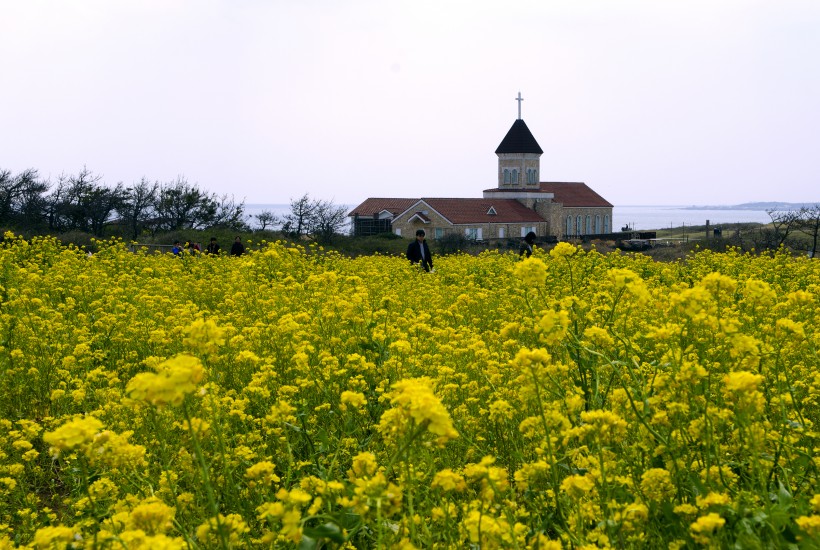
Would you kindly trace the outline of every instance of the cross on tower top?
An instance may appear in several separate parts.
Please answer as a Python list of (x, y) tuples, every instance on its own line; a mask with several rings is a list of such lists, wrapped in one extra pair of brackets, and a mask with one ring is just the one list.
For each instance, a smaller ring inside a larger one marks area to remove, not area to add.
[(521, 107), (523, 99), (521, 95), (521, 93), (519, 90), (516, 100), (518, 103), (518, 119), (521, 119)]

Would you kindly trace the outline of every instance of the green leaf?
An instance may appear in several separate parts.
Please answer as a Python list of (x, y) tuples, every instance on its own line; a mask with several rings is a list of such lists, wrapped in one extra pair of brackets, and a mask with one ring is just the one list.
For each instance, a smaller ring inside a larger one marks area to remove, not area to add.
[(317, 550), (319, 547), (319, 541), (312, 538), (303, 534), (302, 538), (298, 547), (301, 550)]
[(328, 539), (340, 543), (345, 542), (346, 538), (339, 525), (335, 523), (329, 522), (317, 527), (305, 527), (302, 532), (309, 537), (320, 539)]

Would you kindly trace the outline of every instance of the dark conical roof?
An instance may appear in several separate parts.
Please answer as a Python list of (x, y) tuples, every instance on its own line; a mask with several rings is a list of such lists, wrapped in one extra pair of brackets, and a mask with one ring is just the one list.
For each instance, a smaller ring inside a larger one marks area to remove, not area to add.
[(543, 154), (543, 151), (522, 119), (517, 119), (508, 132), (495, 152), (496, 154), (507, 153), (534, 153)]

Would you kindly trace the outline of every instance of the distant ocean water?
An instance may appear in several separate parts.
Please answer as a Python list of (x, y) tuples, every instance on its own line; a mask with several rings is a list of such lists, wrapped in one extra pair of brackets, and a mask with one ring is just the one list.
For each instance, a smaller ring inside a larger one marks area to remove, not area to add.
[[(765, 210), (701, 208), (667, 205), (643, 206), (630, 206), (615, 206), (613, 210), (613, 230), (617, 231), (627, 224), (635, 230), (654, 230), (682, 226), (705, 225), (707, 219), (712, 226), (730, 223), (769, 223), (771, 219)], [(264, 211), (268, 211), (280, 217), (290, 213), (290, 204), (245, 204), (245, 213), (249, 224), (253, 227), (258, 227), (255, 216)], [(345, 207), (348, 211), (356, 205), (339, 205)]]
[(627, 224), (635, 230), (654, 230), (672, 227), (691, 226), (695, 225), (699, 226), (706, 225), (707, 219), (712, 227), (730, 223), (770, 223), (771, 219), (765, 210), (704, 208), (662, 205), (663, 206), (614, 206), (613, 211), (613, 230), (617, 231)]

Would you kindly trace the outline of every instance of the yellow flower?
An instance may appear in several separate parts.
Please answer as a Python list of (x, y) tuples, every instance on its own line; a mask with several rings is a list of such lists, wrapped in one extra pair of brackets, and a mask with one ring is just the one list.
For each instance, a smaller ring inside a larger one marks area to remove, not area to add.
[(226, 516), (219, 514), (217, 518), (210, 518), (196, 528), (196, 536), (202, 543), (206, 543), (210, 547), (218, 547), (223, 536), (232, 546), (240, 544), (244, 535), (250, 531), (247, 525), (240, 515), (236, 514), (230, 514)]
[(455, 491), (459, 492), (466, 489), (466, 485), (464, 477), (447, 468), (436, 473), (431, 484), (431, 487), (436, 488), (440, 488), (445, 491)]
[(723, 506), (731, 503), (731, 499), (727, 494), (711, 492), (705, 496), (698, 496), (696, 500), (697, 506), (703, 510), (712, 506)]
[(750, 279), (745, 282), (744, 295), (747, 300), (756, 305), (764, 306), (773, 303), (776, 299), (776, 293), (767, 282), (757, 279)]
[(396, 415), (407, 415), (419, 426), (427, 426), (427, 430), (437, 436), (436, 443), (441, 446), (449, 440), (458, 438), (458, 432), (454, 429), (449, 413), (438, 398), (434, 394), (430, 386), (431, 381), (430, 378), (406, 379), (393, 384), (394, 392), (390, 402), (398, 408), (386, 411), (383, 415), (378, 429), (385, 434), (400, 428), (397, 424), (401, 424), (401, 419)]
[(186, 330), (187, 336), (183, 341), (191, 350), (202, 349), (209, 353), (213, 353), (217, 351), (220, 346), (224, 345), (225, 341), (225, 330), (218, 327), (214, 321), (210, 319), (206, 320), (200, 319), (196, 319)]
[(811, 515), (809, 516), (802, 516), (797, 518), (796, 521), (797, 525), (811, 537), (814, 538), (820, 537), (820, 515)]
[(672, 498), (675, 493), (675, 487), (672, 481), (670, 472), (664, 469), (654, 468), (644, 472), (641, 477), (641, 488), (644, 494), (649, 500), (659, 502)]
[(357, 409), (362, 407), (366, 405), (367, 401), (364, 394), (358, 392), (348, 391), (344, 391), (341, 395), (341, 409), (346, 410), (349, 404), (353, 409)]
[(556, 258), (565, 257), (569, 257), (577, 253), (577, 248), (571, 244), (566, 242), (559, 242), (549, 253), (551, 257)]
[(759, 385), (763, 380), (763, 376), (744, 371), (737, 371), (727, 374), (723, 379), (724, 384), (727, 391), (737, 393), (747, 393), (756, 391)]
[(584, 337), (599, 347), (610, 347), (614, 344), (614, 340), (604, 328), (593, 326), (585, 329), (584, 332)]
[(811, 506), (813, 511), (816, 513), (820, 513), (820, 494), (815, 494), (810, 501)]
[(553, 310), (546, 310), (541, 317), (536, 326), (536, 331), (539, 335), (539, 339), (546, 344), (556, 344), (562, 340), (570, 323), (569, 314), (564, 310), (555, 311)]
[(34, 536), (33, 547), (37, 549), (49, 550), (53, 548), (65, 548), (76, 541), (77, 533), (74, 528), (59, 525), (55, 526), (44, 527), (37, 530)]
[(570, 475), (563, 480), (560, 487), (563, 492), (573, 499), (579, 499), (591, 491), (594, 487), (594, 482), (589, 477), (580, 475)]
[(146, 500), (132, 509), (130, 515), (130, 521), (133, 528), (142, 530), (150, 535), (162, 534), (168, 531), (172, 526), (175, 514), (175, 510), (155, 497), (151, 497)]
[(126, 387), (126, 393), (133, 399), (145, 402), (158, 407), (181, 404), (185, 396), (195, 391), (199, 382), (204, 378), (204, 369), (201, 362), (198, 358), (185, 354), (181, 354), (161, 363), (157, 367), (157, 373), (140, 373), (133, 377)]
[(280, 478), (275, 473), (275, 465), (269, 461), (261, 461), (246, 469), (245, 477), (249, 480), (249, 486), (252, 488), (258, 485), (268, 486), (269, 485), (280, 482)]
[(352, 461), (352, 467), (349, 473), (350, 479), (353, 480), (358, 477), (366, 477), (373, 476), (376, 472), (378, 468), (378, 464), (375, 455), (369, 452), (361, 452), (354, 457)]
[(640, 303), (648, 300), (650, 296), (645, 283), (635, 272), (629, 269), (621, 268), (614, 268), (607, 271), (607, 276), (612, 286), (613, 290), (616, 294), (623, 292), (630, 294)]
[(514, 407), (506, 400), (500, 399), (490, 404), (489, 409), (489, 414), (491, 419), (497, 422), (500, 422), (512, 419), (515, 413)]
[(102, 430), (103, 426), (102, 422), (96, 418), (92, 417), (76, 418), (66, 423), (52, 432), (49, 432), (43, 435), (43, 440), (52, 447), (52, 454), (58, 456), (63, 453), (67, 452), (92, 443), (96, 435)]
[(545, 263), (536, 257), (532, 256), (516, 264), (514, 270), (514, 274), (517, 278), (521, 279), (525, 286), (534, 287), (540, 287), (545, 284), (547, 276), (547, 267)]
[(697, 542), (704, 545), (709, 544), (714, 534), (724, 526), (725, 520), (716, 513), (710, 513), (705, 516), (699, 517), (695, 522), (690, 525), (690, 533), (693, 539)]
[(477, 510), (471, 510), (463, 520), (463, 524), (467, 531), (470, 541), (474, 544), (482, 548), (496, 548), (509, 547), (513, 540), (511, 536), (511, 530), (509, 524), (506, 520), (483, 514)]

